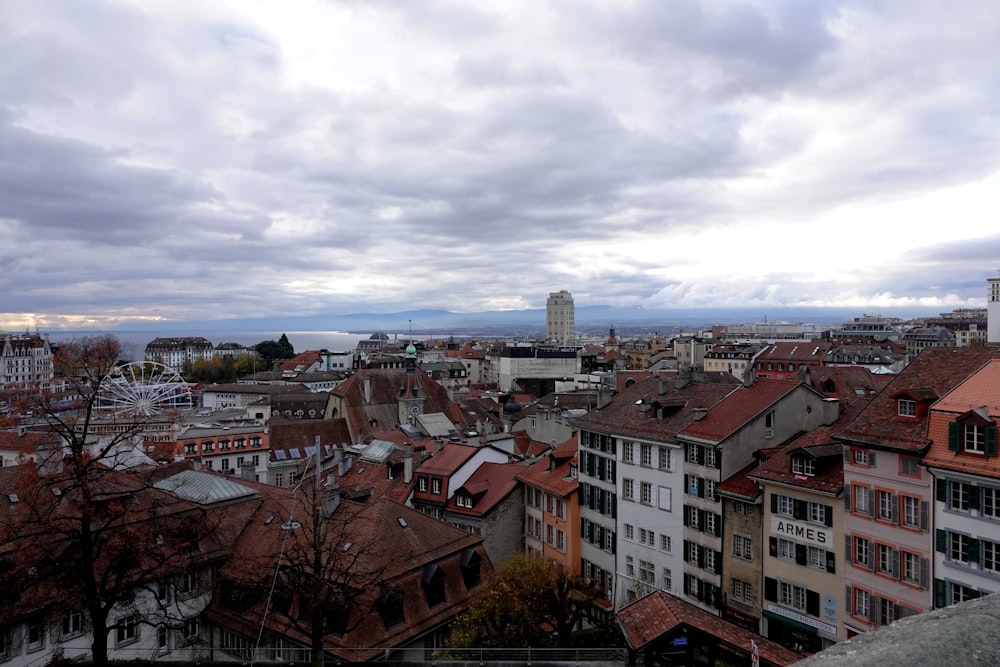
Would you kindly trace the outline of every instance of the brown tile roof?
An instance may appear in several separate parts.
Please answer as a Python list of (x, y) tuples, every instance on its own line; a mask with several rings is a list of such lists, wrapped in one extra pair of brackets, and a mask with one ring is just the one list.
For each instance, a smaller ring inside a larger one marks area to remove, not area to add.
[(761, 414), (780, 399), (796, 390), (801, 384), (793, 382), (761, 379), (749, 387), (741, 386), (735, 389), (710, 409), (705, 417), (686, 426), (679, 434), (708, 441), (720, 442), (732, 435), (754, 418)]
[[(634, 437), (657, 439), (664, 441), (671, 439), (694, 420), (694, 408), (708, 408), (719, 403), (725, 396), (734, 390), (733, 386), (698, 382), (691, 382), (678, 389), (673, 379), (648, 377), (618, 394), (605, 406), (592, 410), (575, 421), (576, 427)], [(663, 407), (663, 419), (656, 418), (657, 406)]]
[(324, 445), (342, 445), (351, 443), (351, 437), (345, 418), (310, 420), (290, 419), (282, 417), (272, 417), (268, 423), (270, 435), (270, 445), (272, 449), (286, 449), (290, 447), (300, 447), (313, 446), (318, 436)]
[(934, 348), (923, 351), (886, 386), (859, 415), (836, 434), (836, 438), (869, 445), (914, 452), (922, 451), (929, 443), (927, 432), (927, 418), (905, 419), (897, 417), (897, 397), (905, 393), (912, 396), (926, 396), (929, 400), (945, 394), (993, 359), (1000, 358), (1000, 348), (978, 347), (963, 348)]
[(431, 456), (420, 464), (417, 470), (417, 474), (448, 476), (459, 470), (478, 451), (479, 447), (454, 443), (447, 443), (438, 451), (431, 451)]
[(577, 457), (579, 441), (579, 436), (575, 435), (552, 451), (549, 456), (543, 457), (531, 464), (519, 474), (518, 479), (525, 483), (542, 489), (551, 494), (565, 498), (575, 492), (578, 487), (578, 478), (571, 475), (571, 467), (577, 466)]
[[(456, 492), (448, 502), (446, 506), (448, 512), (456, 515), (483, 516), (487, 514), (498, 504), (518, 488), (518, 476), (525, 468), (524, 463), (502, 463), (484, 462)], [(468, 495), (473, 499), (473, 508), (459, 507), (456, 503), (456, 497), (461, 493)]]
[(308, 368), (313, 364), (322, 362), (322, 358), (318, 350), (307, 350), (296, 355), (290, 359), (281, 363), (280, 368), (284, 371), (289, 371), (304, 370)]
[(745, 500), (754, 500), (761, 494), (762, 490), (753, 480), (749, 478), (749, 474), (759, 465), (756, 461), (731, 476), (719, 484), (717, 489), (721, 494), (726, 495), (735, 496)]
[(1000, 457), (948, 450), (947, 424), (971, 411), (976, 411), (982, 418), (987, 416), (995, 422), (1000, 421), (1000, 359), (994, 359), (944, 396), (931, 408), (932, 432), (932, 443), (922, 460), (928, 466), (977, 475), (1000, 478)]
[(2, 430), (0, 433), (0, 450), (5, 451), (15, 452), (22, 455), (29, 455), (34, 453), (39, 445), (54, 438), (58, 441), (58, 437), (51, 433), (46, 433), (30, 431), (20, 435), (16, 430)]
[[(483, 577), (492, 569), (481, 547), (482, 539), (384, 497), (364, 506), (344, 500), (326, 523), (334, 527), (327, 535), (331, 547), (352, 557), (357, 553), (361, 558), (351, 564), (399, 588), (403, 597), (404, 622), (387, 629), (374, 609), (373, 601), (380, 593), (378, 586), (365, 589), (354, 606), (356, 617), (345, 635), (328, 634), (324, 639), (327, 649), (345, 658), (359, 660), (375, 658), (383, 648), (399, 646), (445, 623), (469, 603), (474, 592), (464, 588), (459, 565), (464, 551), (474, 548), (483, 560)], [(280, 554), (289, 549), (283, 526), (298, 503), (290, 490), (254, 485), (260, 489), (263, 500), (237, 541), (232, 559), (220, 569), (222, 580), (247, 581), (270, 581)], [(207, 612), (210, 619), (247, 637), (256, 637), (264, 618), (267, 632), (285, 635), (308, 646), (309, 642), (301, 627), (296, 627), (288, 616), (274, 608), (264, 617), (266, 602), (262, 599), (249, 609), (237, 611), (226, 606), (221, 595), (215, 595)], [(429, 607), (424, 596), (421, 582), (426, 566), (437, 564), (446, 574), (445, 591), (446, 602)]]
[(731, 650), (736, 650), (746, 655), (746, 665), (750, 662), (750, 641), (757, 643), (761, 665), (791, 665), (803, 657), (775, 642), (748, 631), (662, 591), (656, 591), (621, 609), (616, 615), (629, 646), (634, 650), (640, 652), (649, 647), (652, 643), (674, 631), (681, 631), (685, 626), (708, 634), (722, 642)]
[(820, 340), (777, 342), (768, 344), (755, 359), (755, 363), (772, 361), (790, 361), (794, 363), (809, 363), (817, 365), (822, 365), (827, 354), (833, 347), (832, 343)]

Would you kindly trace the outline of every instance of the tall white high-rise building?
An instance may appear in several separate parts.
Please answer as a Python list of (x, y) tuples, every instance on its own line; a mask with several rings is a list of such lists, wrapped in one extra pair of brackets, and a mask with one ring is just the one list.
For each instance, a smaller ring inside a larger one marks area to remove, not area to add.
[(573, 298), (571, 294), (565, 290), (548, 294), (546, 312), (546, 340), (565, 345), (575, 341), (575, 311)]
[(1000, 277), (987, 279), (988, 287), (987, 310), (987, 343), (1000, 343)]

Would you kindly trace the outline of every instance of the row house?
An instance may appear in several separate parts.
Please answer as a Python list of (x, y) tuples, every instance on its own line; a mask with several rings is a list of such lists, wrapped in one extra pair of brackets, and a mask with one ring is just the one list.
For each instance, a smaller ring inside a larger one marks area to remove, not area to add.
[(13, 334), (4, 334), (0, 340), (0, 389), (8, 387), (48, 387), (54, 378), (53, 351), (47, 333), (44, 337), (37, 333), (32, 334), (26, 333), (21, 335)]
[[(930, 611), (935, 604), (931, 567), (937, 554), (935, 541), (933, 509), (937, 497), (932, 474), (920, 461), (942, 434), (929, 432), (933, 405), (994, 358), (1000, 358), (1000, 350), (988, 348), (948, 348), (926, 350), (909, 364), (834, 437), (843, 444), (844, 470), (845, 611), (847, 637), (888, 624), (900, 617)], [(945, 510), (946, 497), (940, 503), (943, 524), (948, 526), (966, 510)], [(970, 500), (966, 493), (972, 486), (955, 485), (957, 507)], [(948, 582), (959, 568), (946, 568)]]
[(817, 369), (823, 367), (827, 356), (834, 345), (829, 342), (815, 339), (810, 341), (781, 342), (773, 343), (765, 347), (755, 358), (753, 362), (754, 375), (759, 379), (769, 379), (798, 381), (798, 374), (804, 368)]
[(753, 462), (756, 452), (763, 447), (788, 440), (793, 435), (833, 423), (839, 411), (838, 403), (805, 384), (773, 380), (759, 380), (750, 386), (741, 386), (710, 408), (696, 408), (693, 421), (676, 434), (676, 440), (683, 449), (684, 494), (683, 499), (683, 593), (688, 601), (715, 614), (722, 605), (722, 500), (718, 491), (719, 484)]
[[(525, 468), (524, 463), (484, 462), (472, 474), (467, 481), (457, 488), (443, 510), (443, 520), (468, 532), (483, 538), (483, 547), (492, 562), (501, 563), (513, 556), (524, 552), (525, 497), (518, 482), (518, 476)], [(562, 548), (566, 548), (565, 533)]]
[(721, 616), (726, 620), (755, 634), (760, 631), (762, 604), (763, 560), (764, 550), (762, 546), (763, 524), (763, 494), (761, 486), (749, 477), (767, 454), (777, 448), (758, 449), (754, 462), (722, 482), (717, 488), (723, 505), (723, 572)]
[(267, 429), (259, 426), (195, 426), (187, 429), (178, 437), (177, 443), (185, 458), (199, 461), (203, 467), (230, 475), (240, 475), (255, 480), (267, 480), (270, 444), (270, 437)]
[(1000, 459), (997, 455), (997, 421), (1000, 417), (1000, 359), (993, 359), (931, 406), (928, 434), (932, 442), (923, 462), (935, 479), (934, 524), (935, 528), (934, 559), (934, 607), (939, 608), (1000, 591)]
[(705, 371), (712, 371), (727, 372), (738, 378), (742, 379), (758, 354), (766, 348), (762, 344), (751, 344), (727, 343), (725, 344), (716, 344), (712, 349), (705, 352), (703, 366)]
[(446, 506), (456, 491), (466, 483), (483, 463), (506, 463), (510, 460), (507, 453), (491, 446), (475, 446), (449, 442), (432, 452), (414, 471), (415, 482), (406, 503), (421, 512), (438, 519), (443, 519)]
[(579, 418), (575, 423), (579, 431), (579, 500), (581, 508), (581, 573), (602, 582), (607, 600), (618, 608), (656, 588), (680, 595), (683, 550), (682, 537), (684, 502), (683, 450), (674, 436), (696, 418), (702, 408), (713, 405), (734, 390), (734, 386), (648, 376), (627, 388), (609, 402)]
[(215, 356), (215, 349), (211, 341), (203, 337), (158, 337), (146, 345), (144, 356), (145, 361), (157, 362), (167, 366), (180, 369), (186, 366), (190, 366), (200, 359), (210, 361)]
[[(750, 473), (749, 477), (761, 487), (763, 499), (760, 544), (762, 552), (762, 587), (751, 593), (754, 599), (761, 598), (761, 634), (800, 653), (814, 653), (846, 638), (844, 598), (843, 502), (843, 447), (832, 436), (844, 424), (842, 420), (794, 438)], [(746, 595), (746, 586), (733, 585), (730, 596), (730, 603), (741, 589)], [(863, 405), (855, 403), (854, 411)]]
[(543, 558), (575, 576), (580, 575), (580, 505), (578, 499), (578, 436), (573, 436), (519, 473), (517, 479), (522, 483), (524, 491), (524, 545), (527, 552)]

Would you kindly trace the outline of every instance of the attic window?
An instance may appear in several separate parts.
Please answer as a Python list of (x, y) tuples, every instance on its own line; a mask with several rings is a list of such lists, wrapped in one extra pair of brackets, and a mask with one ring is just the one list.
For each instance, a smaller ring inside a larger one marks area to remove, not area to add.
[(14, 504), (19, 502), (19, 498), (17, 494), (15, 493), (11, 493), (9, 494), (8, 495), (8, 499), (10, 503)]
[(800, 475), (811, 476), (815, 476), (815, 460), (807, 457), (799, 456), (792, 458), (791, 466), (793, 474)]
[(397, 520), (400, 526), (404, 528), (408, 527), (408, 525), (406, 521), (403, 517), (397, 517)]
[(456, 495), (456, 505), (459, 507), (472, 508), (472, 501), (471, 497), (464, 495)]
[(897, 416), (913, 418), (916, 417), (916, 401), (911, 399), (901, 398), (897, 400)]

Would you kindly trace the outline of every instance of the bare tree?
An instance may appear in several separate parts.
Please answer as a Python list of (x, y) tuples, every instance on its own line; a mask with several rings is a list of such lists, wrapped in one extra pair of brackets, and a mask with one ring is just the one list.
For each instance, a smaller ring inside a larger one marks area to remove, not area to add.
[(0, 516), (0, 541), (6, 566), (0, 573), (0, 586), (12, 600), (3, 612), (9, 615), (73, 609), (85, 611), (92, 631), (92, 658), (95, 666), (108, 664), (109, 635), (116, 627), (112, 614), (131, 606), (140, 587), (196, 566), (212, 543), (203, 541), (212, 533), (209, 517), (196, 506), (154, 487), (157, 470), (125, 466), (147, 416), (115, 414), (107, 431), (99, 436), (93, 430), (98, 420), (102, 392), (117, 364), (122, 345), (112, 336), (96, 336), (62, 343), (54, 360), (57, 379), (65, 380), (65, 391), (35, 390), (22, 394), (17, 400), (43, 418), (52, 436), (38, 453), (37, 463), (18, 466), (11, 507)]
[[(283, 538), (262, 551), (257, 559), (241, 561), (239, 567), (226, 567), (222, 574), (223, 603), (231, 608), (268, 616), (277, 614), (309, 642), (312, 666), (319, 667), (324, 663), (328, 635), (347, 635), (368, 619), (378, 599), (370, 594), (381, 587), (387, 568), (391, 565), (383, 555), (381, 546), (375, 538), (379, 533), (362, 505), (341, 499), (335, 486), (319, 483), (320, 476), (307, 476), (300, 485), (289, 493), (282, 504), (283, 516), (274, 520), (282, 520)], [(265, 600), (263, 592), (274, 583), (274, 594), (271, 600)]]

